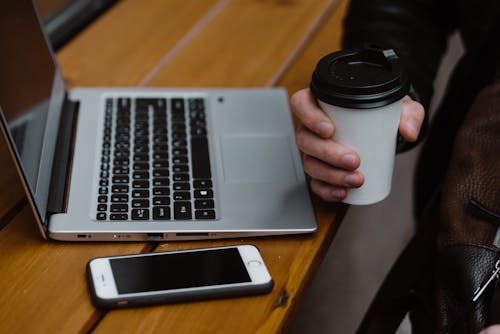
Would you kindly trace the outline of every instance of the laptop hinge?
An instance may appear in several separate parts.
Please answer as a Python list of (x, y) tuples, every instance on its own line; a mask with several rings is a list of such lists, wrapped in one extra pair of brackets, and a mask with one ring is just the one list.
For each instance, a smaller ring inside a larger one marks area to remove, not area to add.
[(79, 102), (69, 100), (66, 93), (64, 100), (56, 146), (53, 163), (50, 189), (51, 190), (49, 195), (47, 213), (59, 213), (64, 212), (66, 184), (68, 179), (69, 166), (71, 158), (71, 150), (73, 135), (75, 116), (77, 114), (79, 107)]

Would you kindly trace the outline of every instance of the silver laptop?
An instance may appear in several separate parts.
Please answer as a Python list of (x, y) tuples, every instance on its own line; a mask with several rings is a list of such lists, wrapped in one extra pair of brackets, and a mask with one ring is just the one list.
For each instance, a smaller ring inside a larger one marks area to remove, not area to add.
[(84, 88), (67, 91), (59, 68), (42, 30), (39, 17), (31, 1), (3, 1), (0, 7), (0, 98), (2, 133), (11, 147), (30, 202), (44, 237), (72, 241), (183, 240), (309, 233), (317, 228), (295, 139), (285, 90), (279, 89), (152, 89)]

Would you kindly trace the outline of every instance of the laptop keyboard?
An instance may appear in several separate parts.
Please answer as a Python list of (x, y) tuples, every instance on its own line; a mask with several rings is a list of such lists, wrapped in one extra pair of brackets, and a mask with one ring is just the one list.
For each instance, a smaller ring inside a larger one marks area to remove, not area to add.
[(206, 126), (205, 102), (204, 98), (135, 98), (122, 97), (106, 99), (102, 153), (101, 154), (96, 216), (97, 220), (120, 221), (216, 219), (213, 186), (210, 165)]

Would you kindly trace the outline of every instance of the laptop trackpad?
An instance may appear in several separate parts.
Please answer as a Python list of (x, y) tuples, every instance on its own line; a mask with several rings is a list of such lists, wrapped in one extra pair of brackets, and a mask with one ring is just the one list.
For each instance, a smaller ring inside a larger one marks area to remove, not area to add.
[(226, 183), (295, 183), (297, 179), (289, 142), (287, 137), (283, 136), (222, 136), (221, 141), (224, 179)]

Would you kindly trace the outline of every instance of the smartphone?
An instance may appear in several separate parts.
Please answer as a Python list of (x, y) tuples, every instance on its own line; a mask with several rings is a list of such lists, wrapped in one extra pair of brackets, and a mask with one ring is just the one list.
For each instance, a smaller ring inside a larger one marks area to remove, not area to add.
[(235, 246), (197, 249), (177, 251), (106, 257), (91, 259), (87, 265), (87, 276), (94, 302), (98, 307), (107, 309), (112, 308), (187, 301), (267, 293), (272, 290), (274, 283), (257, 248), (252, 245), (239, 245)]

